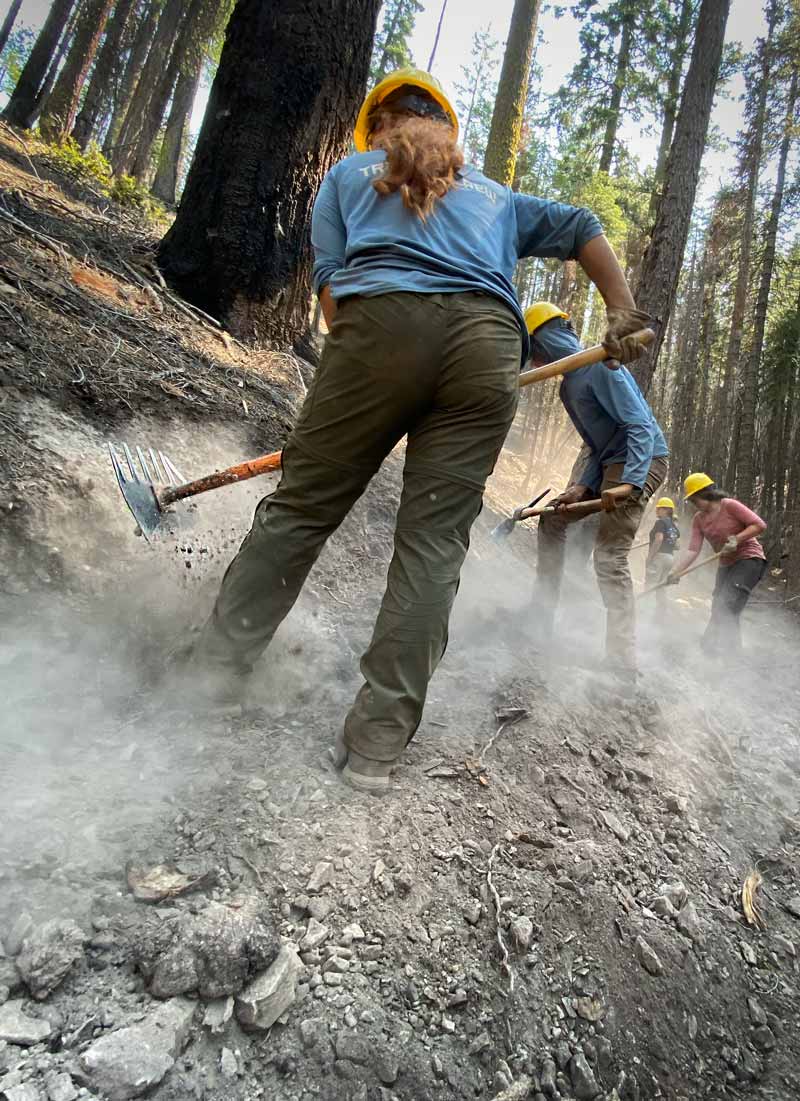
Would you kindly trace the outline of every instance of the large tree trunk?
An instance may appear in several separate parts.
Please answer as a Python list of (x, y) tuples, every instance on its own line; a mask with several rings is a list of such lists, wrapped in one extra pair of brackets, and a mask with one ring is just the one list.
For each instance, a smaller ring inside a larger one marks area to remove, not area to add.
[(3, 118), (12, 125), (24, 128), (31, 126), (36, 113), (40, 88), (45, 80), (49, 65), (57, 50), (59, 42), (68, 22), (74, 0), (53, 0), (44, 24), (3, 114)]
[(484, 161), (484, 174), (509, 187), (514, 179), (516, 161), (518, 153), (533, 50), (541, 0), (515, 0)]
[[(759, 80), (754, 89), (754, 106), (751, 125), (744, 137), (743, 155), (745, 178), (743, 193), (743, 213), (739, 256), (726, 355), (725, 376), (732, 383), (736, 377), (740, 358), (748, 296), (750, 287), (751, 261), (758, 183), (762, 157), (767, 101), (770, 79), (772, 55), (772, 42), (777, 15), (777, 4), (772, 2), (768, 11), (768, 31), (766, 39), (761, 45), (761, 63)], [(739, 449), (728, 452), (728, 483), (734, 485)], [(737, 441), (739, 437), (740, 418), (737, 412)]]
[(634, 373), (644, 394), (648, 389), (653, 375), (665, 329), (673, 304), (688, 234), (712, 106), (720, 67), (730, 0), (702, 0), (690, 64), (676, 121), (675, 136), (667, 162), (664, 190), (651, 240), (644, 258), (636, 304), (661, 320), (655, 341), (650, 350), (636, 362)]
[[(112, 167), (116, 174), (131, 174), (136, 160), (140, 156), (144, 137), (152, 132), (154, 139), (175, 79), (175, 75), (172, 59), (182, 24), (200, 0), (189, 0), (190, 11), (185, 13), (186, 0), (166, 0), (147, 58), (143, 66), (124, 121), (121, 127), (111, 158)], [(164, 98), (163, 88), (170, 76), (172, 81)], [(162, 109), (158, 112), (158, 105), (163, 99)]]
[(7, 43), (22, 4), (22, 0), (13, 0), (0, 29), (0, 52), (1, 54)]
[(168, 103), (175, 90), (180, 73), (194, 55), (202, 52), (216, 22), (220, 7), (220, 0), (193, 0), (185, 14), (171, 54), (169, 64), (149, 104), (132, 163), (131, 173), (140, 182), (145, 184), (151, 173), (153, 146), (160, 130)]
[(178, 79), (160, 151), (158, 165), (151, 190), (154, 195), (168, 205), (174, 205), (176, 200), (176, 192), (189, 122), (202, 71), (202, 57), (199, 55), (192, 69), (181, 73)]
[(114, 0), (86, 0), (66, 61), (56, 82), (55, 86), (44, 107), (40, 121), (40, 130), (47, 141), (59, 141), (69, 134), (73, 126), (81, 91), (104, 30)]
[(309, 233), (312, 204), (323, 176), (348, 147), (352, 125), (364, 93), (379, 0), (238, 0), (227, 30), (225, 44), (178, 215), (158, 250), (161, 267), (182, 295), (217, 317), (240, 338), (295, 344), (307, 330), (311, 260)]
[(667, 159), (671, 145), (679, 99), (682, 71), (692, 23), (693, 0), (682, 0), (681, 11), (671, 52), (670, 67), (664, 104), (664, 112), (654, 177), (654, 183), (650, 201), (649, 211), (650, 217), (655, 217), (664, 179)]
[(117, 70), (123, 36), (134, 4), (134, 0), (117, 0), (112, 17), (91, 78), (82, 107), (77, 117), (72, 135), (82, 149), (86, 148), (98, 125), (104, 117), (112, 100), (114, 75)]
[(127, 113), (144, 64), (155, 35), (161, 8), (161, 0), (149, 0), (149, 4), (139, 22), (114, 100), (112, 115), (105, 136), (102, 149), (104, 155), (111, 161), (117, 146), (119, 134)]
[(792, 75), (774, 191), (765, 230), (765, 245), (755, 312), (752, 344), (745, 365), (742, 392), (742, 403), (737, 468), (736, 493), (746, 500), (751, 499), (755, 486), (754, 446), (755, 442), (755, 427), (760, 368), (770, 291), (775, 261), (778, 228), (783, 205), (788, 154), (794, 134), (794, 119), (798, 86), (798, 72), (795, 67)]
[(627, 80), (635, 18), (633, 11), (628, 11), (624, 17), (621, 28), (621, 39), (611, 97), (598, 170), (609, 174), (612, 166), (618, 128), (620, 119), (622, 100)]

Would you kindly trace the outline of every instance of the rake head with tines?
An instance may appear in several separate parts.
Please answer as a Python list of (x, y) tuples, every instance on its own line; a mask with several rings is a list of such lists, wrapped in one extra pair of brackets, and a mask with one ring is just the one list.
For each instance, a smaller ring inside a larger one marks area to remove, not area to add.
[(185, 480), (163, 452), (150, 448), (145, 451), (137, 445), (135, 457), (126, 443), (121, 446), (122, 458), (113, 444), (109, 443), (110, 456), (118, 484), (124, 499), (144, 537), (148, 540), (160, 530), (164, 517), (164, 510), (169, 501), (165, 499), (167, 490), (184, 484)]
[[(123, 458), (113, 444), (109, 443), (109, 450), (116, 478), (124, 499), (145, 538), (149, 539), (163, 530), (167, 507), (174, 503), (207, 491), (248, 479), (278, 469), (281, 465), (282, 452), (274, 452), (202, 477), (188, 483), (161, 450), (135, 448), (136, 456), (125, 443), (121, 448)], [(168, 514), (172, 519), (178, 519), (171, 510)]]

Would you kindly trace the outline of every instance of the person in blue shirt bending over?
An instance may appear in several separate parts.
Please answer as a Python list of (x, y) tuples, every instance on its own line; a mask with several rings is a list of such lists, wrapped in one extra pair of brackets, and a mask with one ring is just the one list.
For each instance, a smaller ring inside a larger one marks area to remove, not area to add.
[(647, 318), (635, 306), (623, 273), (596, 217), (588, 210), (514, 192), (464, 164), (455, 112), (438, 82), (428, 73), (408, 68), (389, 75), (368, 94), (354, 130), (356, 153), (333, 166), (322, 182), (312, 220), (313, 278), (329, 330), (318, 371), (283, 455), (283, 477), (277, 490), (258, 505), (252, 528), (226, 574), (213, 611), (193, 655), (207, 683), (219, 685), (208, 705), (234, 700), (242, 681), (224, 675), (249, 671), (296, 600), (307, 575), (331, 533), (335, 531), (396, 443), (406, 438), (402, 493), (385, 595), (361, 669), (364, 681), (331, 752), (348, 783), (369, 792), (385, 792), (393, 769), (420, 722), (430, 679), (445, 650), (449, 618), (472, 525), (481, 508), (483, 491), (516, 411), (520, 365), (527, 359), (528, 334), (511, 280), (519, 257), (575, 258), (599, 289), (609, 311), (605, 344), (620, 361), (640, 354), (632, 335)]
[[(628, 369), (611, 370), (601, 362), (565, 375), (560, 384), (559, 397), (583, 443), (586, 457), (581, 470), (573, 468), (571, 484), (552, 503), (557, 506), (600, 497), (604, 503), (594, 542), (594, 569), (606, 611), (606, 652), (604, 664), (608, 671), (630, 683), (636, 680), (635, 605), (628, 556), (647, 503), (666, 477), (668, 449), (663, 433)], [(537, 627), (545, 641), (552, 635), (563, 572), (567, 527), (582, 517), (559, 511), (539, 519), (536, 597)], [(525, 314), (534, 365), (542, 365), (582, 350), (567, 314), (551, 303), (539, 302), (528, 308)]]

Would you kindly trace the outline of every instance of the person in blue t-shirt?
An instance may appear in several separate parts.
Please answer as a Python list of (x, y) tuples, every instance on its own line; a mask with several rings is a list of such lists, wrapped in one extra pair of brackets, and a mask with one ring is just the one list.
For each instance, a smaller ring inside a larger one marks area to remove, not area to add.
[[(355, 133), (356, 153), (335, 164), (323, 180), (312, 215), (313, 278), (329, 331), (318, 371), (283, 455), (283, 476), (277, 491), (258, 505), (252, 529), (226, 574), (215, 607), (195, 653), (207, 674), (249, 671), (292, 606), (316, 558), (394, 446), (406, 437), (403, 485), (387, 586), (370, 645), (361, 662), (364, 681), (331, 754), (351, 785), (376, 793), (388, 788), (390, 773), (421, 720), (428, 684), (447, 644), (448, 623), (472, 524), (481, 509), (483, 491), (516, 411), (519, 368), (527, 357), (528, 334), (511, 280), (519, 257), (575, 258), (602, 294), (608, 310), (607, 347), (620, 361), (636, 357), (640, 347), (631, 337), (647, 318), (635, 306), (623, 273), (596, 217), (588, 210), (514, 192), (464, 164), (455, 112), (436, 79), (410, 68), (389, 75), (370, 92), (360, 112)], [(223, 682), (216, 694), (222, 701), (237, 694)]]
[[(648, 554), (646, 564), (646, 579), (648, 586), (660, 585), (671, 574), (674, 564), (674, 555), (680, 540), (680, 530), (674, 518), (675, 504), (670, 497), (661, 497), (656, 504), (656, 521), (650, 531)], [(656, 589), (656, 607), (663, 612), (667, 602), (667, 586)]]
[[(668, 448), (662, 432), (631, 373), (623, 367), (613, 371), (600, 362), (563, 375), (558, 395), (584, 445), (585, 460), (580, 469), (574, 468), (570, 485), (552, 503), (558, 506), (601, 497), (603, 506), (594, 541), (594, 568), (607, 616), (605, 664), (610, 671), (629, 681), (636, 677), (635, 607), (628, 555), (646, 506), (666, 475)], [(581, 520), (581, 516), (561, 511), (540, 518), (538, 532), (537, 580), (535, 599), (539, 633), (547, 639), (552, 633), (564, 567), (564, 553), (568, 526)], [(540, 366), (582, 350), (567, 314), (551, 303), (539, 302), (526, 310), (526, 322), (530, 333), (532, 362)]]

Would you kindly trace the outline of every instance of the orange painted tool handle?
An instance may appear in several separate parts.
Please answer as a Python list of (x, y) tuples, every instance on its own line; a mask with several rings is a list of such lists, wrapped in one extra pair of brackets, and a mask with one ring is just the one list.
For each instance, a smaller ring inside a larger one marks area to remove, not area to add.
[[(523, 372), (518, 379), (520, 387), (525, 386), (573, 371), (585, 366), (600, 362), (610, 358), (607, 350), (604, 345), (599, 344), (544, 366)], [(650, 345), (655, 339), (655, 332), (650, 329), (643, 329), (632, 335), (636, 340), (645, 346)]]
[(204, 492), (249, 479), (275, 470), (281, 467), (282, 451), (277, 451), (250, 461), (246, 461), (228, 468), (176, 487), (171, 487), (159, 494), (159, 503), (163, 506), (167, 506), (173, 502), (197, 495)]

